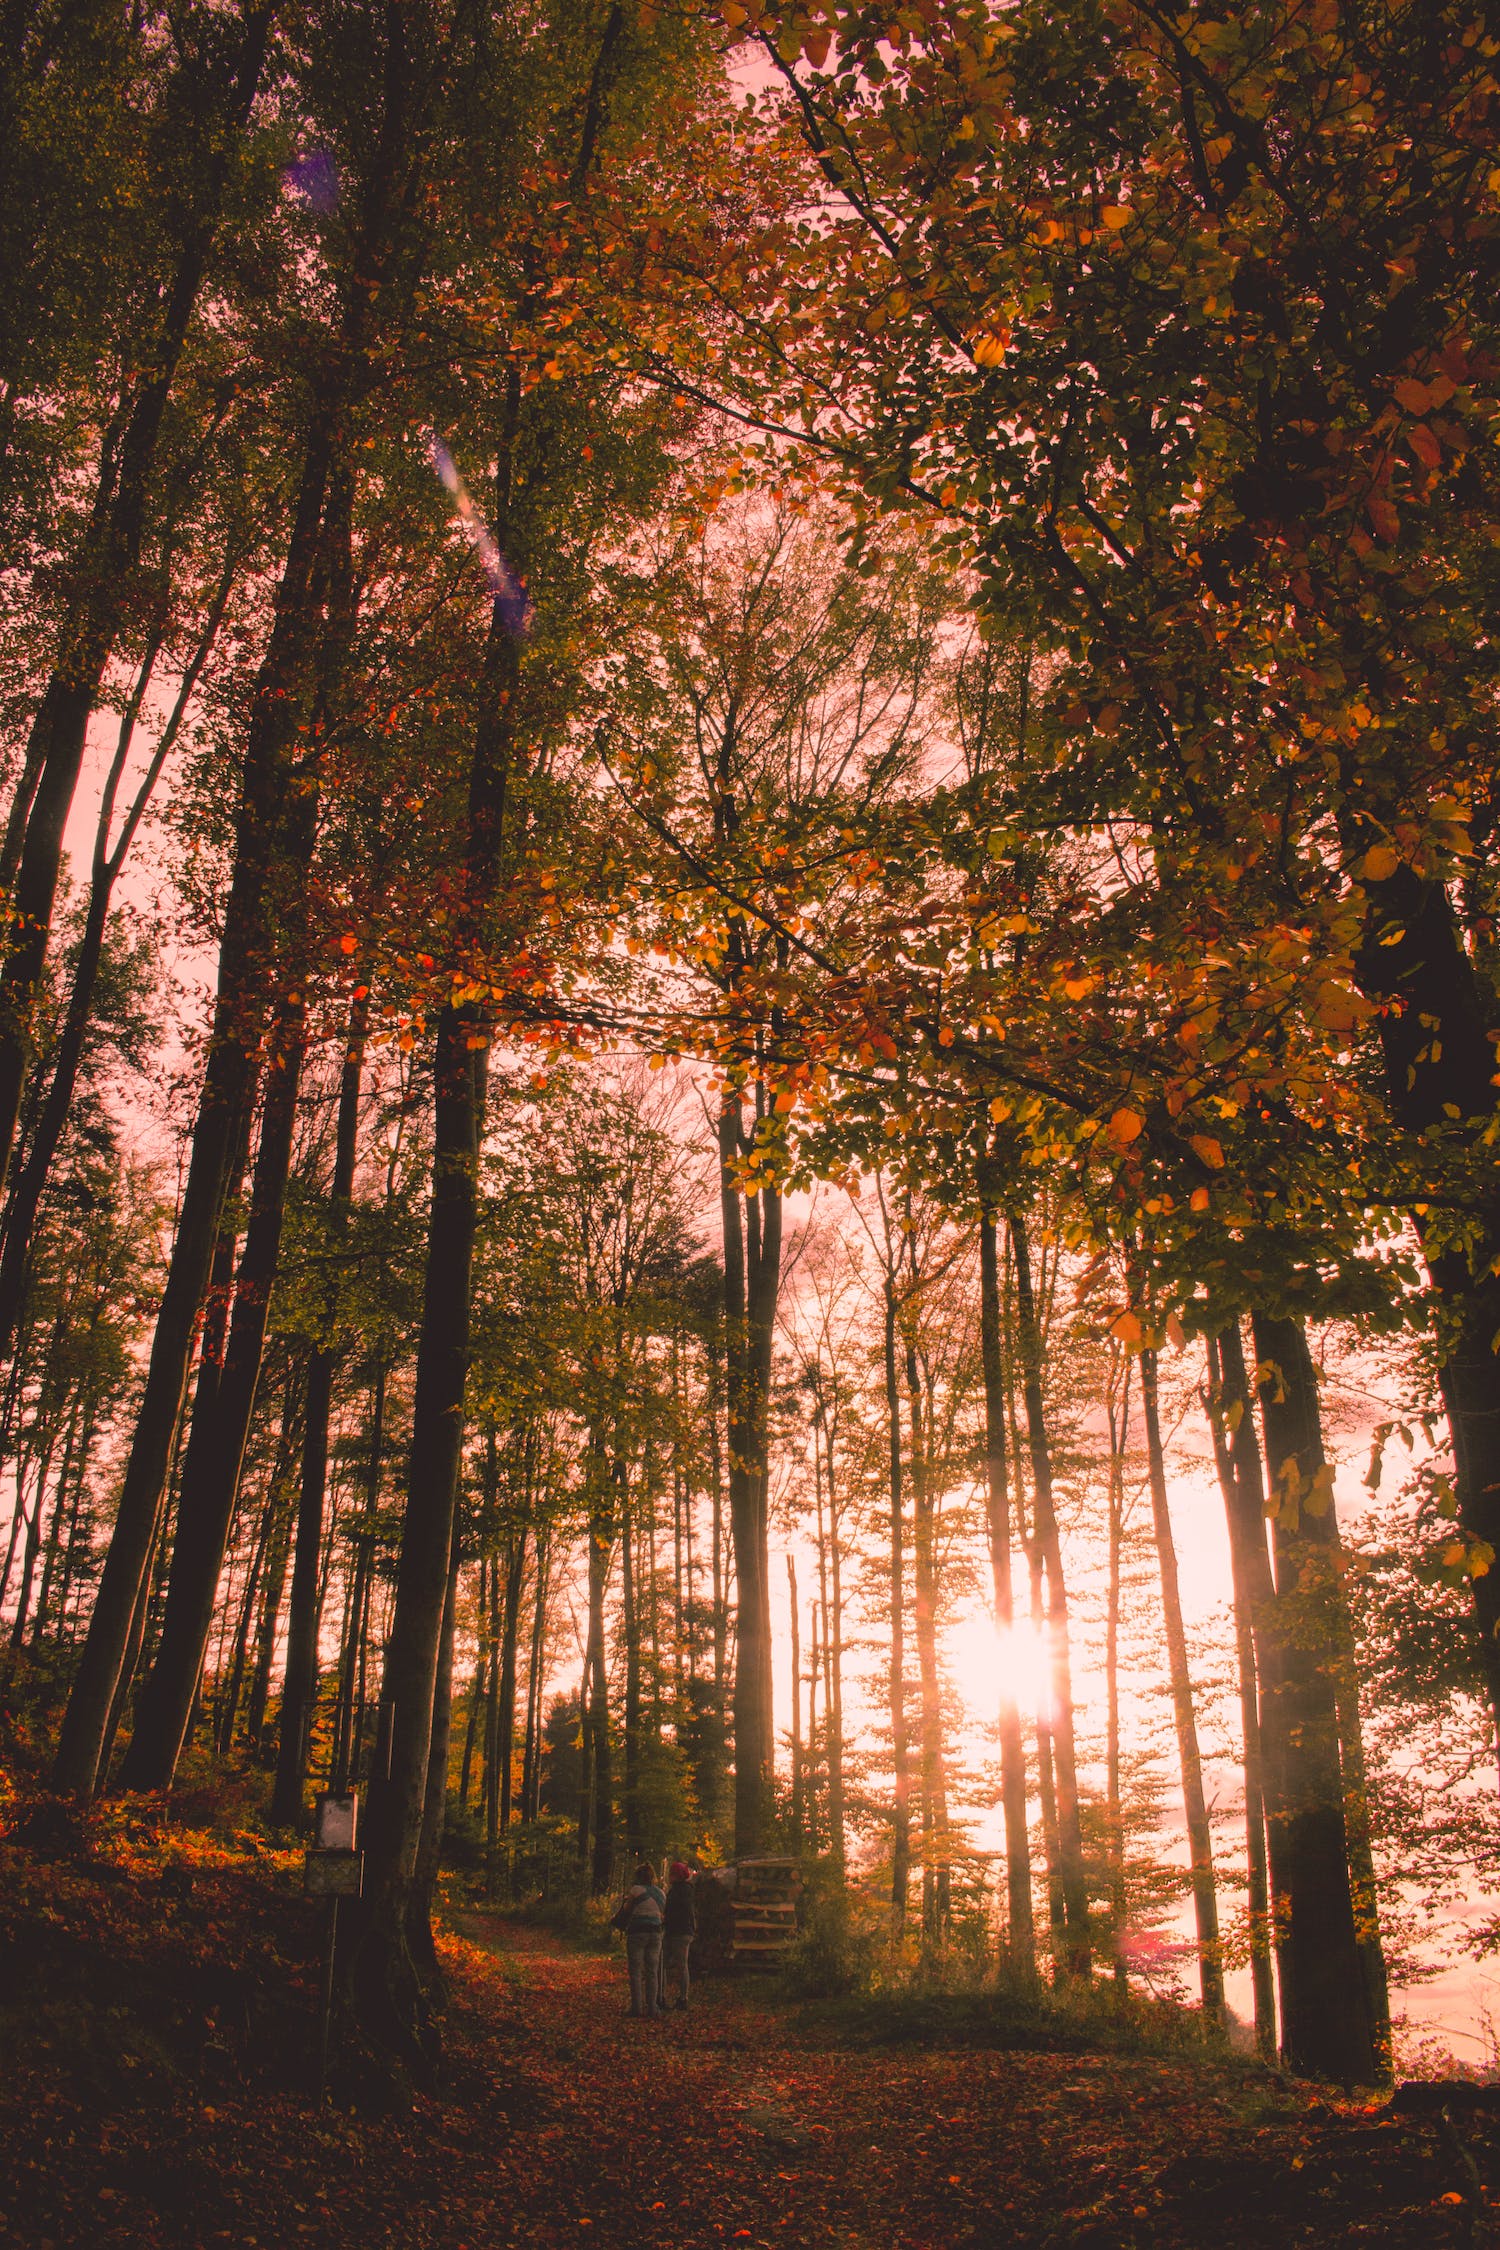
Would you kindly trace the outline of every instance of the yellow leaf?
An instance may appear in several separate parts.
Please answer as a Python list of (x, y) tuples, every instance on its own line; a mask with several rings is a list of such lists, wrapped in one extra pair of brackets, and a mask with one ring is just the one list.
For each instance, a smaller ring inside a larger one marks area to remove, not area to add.
[(1011, 1104), (1001, 1097), (996, 1097), (989, 1103), (989, 1113), (992, 1120), (996, 1122), (1003, 1122), (1012, 1115)]
[(1365, 853), (1361, 866), (1361, 879), (1368, 882), (1382, 882), (1388, 880), (1396, 871), (1400, 863), (1398, 854), (1387, 845), (1379, 845), (1373, 847)]
[(1142, 1339), (1142, 1329), (1140, 1321), (1134, 1312), (1127, 1310), (1119, 1315), (1111, 1324), (1110, 1333), (1129, 1349), (1139, 1345)]
[(1102, 227), (1111, 232), (1117, 232), (1123, 229), (1131, 220), (1133, 213), (1127, 206), (1105, 206), (1100, 213)]
[(981, 367), (994, 367), (1002, 363), (1008, 348), (1010, 333), (1007, 328), (996, 332), (981, 332), (971, 340), (971, 349), (974, 362)]

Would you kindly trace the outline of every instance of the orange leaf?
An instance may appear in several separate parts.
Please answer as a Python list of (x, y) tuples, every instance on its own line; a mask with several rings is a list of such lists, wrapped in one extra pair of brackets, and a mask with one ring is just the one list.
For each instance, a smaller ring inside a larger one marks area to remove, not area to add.
[(1192, 1149), (1204, 1164), (1215, 1170), (1223, 1168), (1225, 1161), (1224, 1153), (1218, 1140), (1210, 1136), (1195, 1134), (1189, 1137)]
[(1411, 413), (1422, 415), (1429, 411), (1432, 401), (1428, 388), (1424, 383), (1413, 378), (1404, 378), (1396, 384), (1394, 394), (1398, 402)]
[(1140, 1135), (1144, 1128), (1144, 1122), (1140, 1115), (1126, 1107), (1115, 1110), (1109, 1121), (1107, 1130), (1112, 1141), (1122, 1150), (1128, 1148)]

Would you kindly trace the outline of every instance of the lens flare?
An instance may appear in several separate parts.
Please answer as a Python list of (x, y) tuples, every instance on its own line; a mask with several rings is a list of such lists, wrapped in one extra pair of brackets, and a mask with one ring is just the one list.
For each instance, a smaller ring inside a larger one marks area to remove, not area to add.
[(446, 446), (434, 433), (428, 437), (429, 458), (439, 479), (454, 501), (456, 514), (484, 570), (494, 598), (496, 612), (513, 637), (525, 638), (531, 630), (534, 614), (528, 595), (501, 553), (483, 517), (470, 496)]
[(282, 176), (287, 189), (320, 215), (329, 215), (338, 205), (340, 187), (338, 171), (332, 155), (324, 148), (312, 148), (302, 153), (286, 166)]

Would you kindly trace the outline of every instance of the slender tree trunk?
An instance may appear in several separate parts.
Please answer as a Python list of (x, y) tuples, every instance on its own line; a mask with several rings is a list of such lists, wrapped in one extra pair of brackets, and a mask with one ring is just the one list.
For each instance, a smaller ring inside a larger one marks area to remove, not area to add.
[(156, 1660), (137, 1700), (134, 1732), (122, 1771), (123, 1786), (144, 1791), (170, 1787), (181, 1751), (212, 1618), (214, 1600), (239, 1489), (242, 1465), (259, 1379), (283, 1222), (305, 1035), (300, 994), (284, 1007), (281, 1030), (271, 1058), (247, 1229), (224, 1368), (205, 1424), (196, 1415), (185, 1455), (167, 1603)]
[(613, 1519), (606, 1519), (591, 1528), (589, 1552), (589, 1629), (586, 1674), (586, 1724), (590, 1781), (588, 1820), (590, 1889), (596, 1897), (608, 1891), (613, 1875), (615, 1837), (612, 1748), (608, 1699), (605, 1631), (605, 1601), (615, 1535)]
[[(10, 1637), (12, 1649), (19, 1649), (24, 1645), (25, 1630), (30, 1610), (31, 1595), (41, 1544), (41, 1535), (51, 1464), (56, 1441), (55, 1428), (48, 1436), (38, 1457), (34, 1501), (26, 1526), (17, 1609)], [(21, 1485), (18, 1467), (17, 1488), (17, 1505), (19, 1513)]]
[[(196, 1327), (208, 1280), (235, 1148), (241, 1141), (253, 1095), (257, 1052), (272, 985), (277, 862), (292, 780), (299, 721), (307, 706), (313, 648), (319, 625), (319, 577), (333, 438), (330, 417), (316, 417), (307, 446), (295, 518), (269, 645), (258, 679), (242, 772), (234, 867), (221, 946), (215, 1013), (182, 1205), (113, 1533), (62, 1728), (53, 1777), (59, 1792), (87, 1798), (94, 1792), (132, 1617), (151, 1546), (178, 1428)], [(305, 794), (295, 817), (303, 824), (312, 818)]]
[(1063, 1574), (1061, 1544), (1053, 1503), (1051, 1454), (1042, 1394), (1042, 1345), (1033, 1289), (1028, 1234), (1022, 1214), (1011, 1212), (1009, 1226), (1015, 1263), (1025, 1405), (1032, 1474), (1035, 1534), (1046, 1570), (1048, 1624), (1052, 1661), (1053, 1701), (1051, 1745), (1057, 1801), (1059, 1868), (1065, 1921), (1066, 1971), (1072, 1977), (1086, 1979), (1091, 1971), (1088, 1902), (1076, 1776), (1068, 1605)]
[(841, 1566), (841, 1519), (833, 1426), (825, 1403), (820, 1402), (815, 1421), (815, 1436), (821, 1441), (821, 1483), (826, 1485), (828, 1513), (827, 1556), (825, 1565), (821, 1504), (818, 1525), (821, 1603), (823, 1610), (823, 1649), (827, 1746), (827, 1780), (830, 1847), (836, 1868), (842, 1873), (846, 1859), (842, 1685), (843, 1617)]
[(369, 1441), (365, 1467), (363, 1500), (354, 1536), (354, 1561), (350, 1608), (351, 1627), (341, 1657), (329, 1786), (338, 1792), (359, 1772), (364, 1696), (364, 1651), (376, 1521), (381, 1489), (387, 1367), (383, 1359), (375, 1364), (372, 1386)]
[(273, 1474), (259, 1512), (254, 1543), (240, 1595), (237, 1621), (230, 1645), (227, 1675), (220, 1671), (213, 1720), (214, 1743), (220, 1756), (227, 1756), (232, 1747), (238, 1718), (250, 1641), (278, 1499), (277, 1483)]
[(910, 1867), (910, 1786), (905, 1667), (905, 1537), (902, 1446), (896, 1348), (898, 1315), (894, 1277), (887, 1273), (885, 1285), (884, 1322), (884, 1368), (887, 1417), (890, 1524), (889, 1552), (890, 1574), (889, 1707), (892, 1734), (893, 1786), (891, 1901), (893, 1919), (898, 1933), (904, 1928), (908, 1902)]
[(947, 1797), (937, 1643), (936, 1503), (930, 1471), (930, 1423), (925, 1416), (916, 1350), (908, 1338), (905, 1345), (905, 1367), (911, 1427), (911, 1468), (913, 1536), (913, 1626), (917, 1650), (921, 1720), (921, 1754), (920, 1758), (923, 1870), (922, 1922), (924, 1939), (933, 1943), (945, 1935), (948, 1918), (950, 1881), (948, 1864)]
[(68, 1118), (89, 1031), (115, 885), (164, 764), (179, 734), (199, 677), (217, 637), (240, 558), (233, 545), (195, 651), (182, 676), (176, 701), (159, 737), (144, 778), (115, 843), (110, 842), (114, 805), (148, 675), (145, 666), (122, 726), (116, 756), (107, 777), (96, 836), (87, 909), (74, 964), (67, 1008), (52, 1061), (51, 1077), (6, 1209), (3, 1249), (0, 1253), (0, 1360), (9, 1352), (24, 1305), (29, 1258), (36, 1219)]
[(724, 1549), (724, 1482), (719, 1420), (723, 1369), (714, 1331), (711, 1326), (706, 1339), (706, 1400), (710, 1449), (712, 1518), (711, 1535), (712, 1645), (714, 1708), (721, 1723), (727, 1714), (727, 1635), (728, 1613)]
[(1336, 1692), (1327, 1659), (1335, 1641), (1328, 1545), (1309, 1526), (1331, 1507), (1331, 1479), (1323, 1455), (1315, 1376), (1302, 1329), (1292, 1320), (1257, 1312), (1253, 1318), (1262, 1417), (1272, 1490), (1280, 1678), (1262, 1665), (1263, 1693), (1280, 1704), (1280, 1731), (1286, 1744), (1284, 1796), (1270, 1805), (1272, 1869), (1278, 1891), (1286, 1894), (1282, 2005), (1284, 2049), (1292, 2068), (1345, 2083), (1373, 2084), (1379, 2071), (1377, 2027), (1372, 2023), (1350, 1880)]
[(1124, 1468), (1129, 1419), (1130, 1358), (1123, 1355), (1118, 1363), (1121, 1374), (1120, 1394), (1117, 1401), (1112, 1376), (1107, 1407), (1110, 1436), (1110, 1451), (1107, 1498), (1108, 1524), (1108, 1573), (1105, 1662), (1106, 1694), (1106, 1761), (1110, 1880), (1115, 1982), (1122, 1991), (1128, 1987), (1128, 1972), (1124, 1948), (1128, 1915), (1123, 1802), (1119, 1677), (1119, 1652), (1124, 1534)]
[[(996, 1216), (988, 1206), (981, 1211), (979, 1232), (980, 1252), (981, 1348), (985, 1406), (986, 1506), (996, 1626), (1001, 1637), (1013, 1636), (1015, 1625), (1012, 1568), (1012, 1531)], [(1005, 1834), (1007, 1915), (1003, 1963), (1008, 1977), (1028, 1985), (1036, 1980), (1036, 1954), (1024, 1739), (1020, 1708), (1008, 1668), (1003, 1667), (999, 1714), (1002, 1808)]]
[[(303, 1819), (309, 1736), (318, 1685), (318, 1585), (326, 1499), (332, 1390), (339, 1349), (331, 1339), (318, 1342), (309, 1360), (306, 1413), (284, 1679), (271, 1810), (273, 1826), (297, 1827)], [(369, 1016), (368, 996), (352, 1000), (340, 1088), (329, 1210), (330, 1252), (336, 1258), (346, 1236), (352, 1200), (357, 1152), (360, 1093)], [(325, 1307), (331, 1322), (334, 1307)]]
[(442, 1618), (435, 1678), (428, 1767), (424, 1791), (423, 1813), (411, 1899), (414, 1910), (408, 1931), (410, 1949), (431, 1994), (441, 1996), (441, 1980), (427, 1905), (438, 1877), (446, 1818), (451, 1740), (452, 1671), (456, 1618), (456, 1592), (461, 1558), (455, 1542)]
[[(71, 1464), (72, 1498), (69, 1506), (64, 1480), (60, 1480), (33, 1633), (33, 1646), (41, 1647), (55, 1611), (60, 1624), (66, 1608), (82, 1501), (97, 1427), (97, 1394), (90, 1385), (82, 1411), (82, 1432)], [(68, 1528), (62, 1529), (66, 1512)]]
[(521, 1601), (524, 1582), (528, 1536), (524, 1521), (516, 1530), (507, 1565), (504, 1587), (499, 1656), (498, 1732), (499, 1736), (499, 1827), (504, 1835), (512, 1821), (513, 1769), (517, 1658)]
[(293, 1455), (289, 1445), (285, 1464), (278, 1463), (276, 1505), (265, 1563), (263, 1594), (256, 1636), (255, 1656), (245, 1714), (245, 1740), (258, 1760), (263, 1754), (267, 1714), (293, 1536), (294, 1498), (290, 1482), (290, 1468)]
[[(1262, 1490), (1259, 1484), (1251, 1405), (1237, 1322), (1224, 1338), (1208, 1338), (1210, 1385), (1207, 1402), (1217, 1470), (1229, 1529), (1242, 1738), (1247, 1860), (1247, 1897), (1256, 2049), (1264, 2061), (1273, 2060), (1277, 2050), (1276, 2008), (1272, 1964), (1273, 1927), (1266, 1838), (1265, 1797), (1254, 1620), (1258, 1606), (1268, 1604), (1271, 1593)], [(1232, 1411), (1236, 1425), (1248, 1428), (1250, 1453), (1257, 1473), (1254, 1489), (1241, 1491), (1227, 1418)], [(1230, 1360), (1238, 1372), (1232, 1397), (1226, 1365)]]
[(534, 1822), (539, 1816), (542, 1699), (545, 1671), (550, 1544), (546, 1531), (538, 1531), (536, 1543), (534, 1606), (528, 1665), (522, 1800), (522, 1821)]
[(725, 1351), (728, 1420), (728, 1481), (736, 1583), (736, 1649), (733, 1698), (735, 1749), (735, 1849), (740, 1856), (765, 1848), (773, 1823), (774, 1715), (770, 1626), (767, 1498), (771, 1348), (780, 1277), (781, 1201), (769, 1184), (755, 1197), (745, 1197), (733, 1169), (745, 1146), (741, 1097), (727, 1094), (719, 1125), (720, 1189), (724, 1255)]
[(1142, 1406), (1171, 1689), (1189, 1846), (1199, 1963), (1200, 1990), (1205, 2021), (1217, 2034), (1225, 2028), (1226, 2010), (1210, 1824), (1205, 1795), (1160, 1427), (1157, 1356), (1150, 1348), (1141, 1353)]
[(621, 1630), (624, 1642), (625, 1676), (622, 1810), (627, 1852), (638, 1855), (642, 1848), (641, 1803), (641, 1737), (642, 1723), (641, 1624), (630, 1507), (624, 1491), (623, 1464), (615, 1463), (615, 1474), (622, 1501), (620, 1523), (621, 1577)]
[(788, 1585), (791, 1651), (791, 1724), (790, 1735), (791, 1757), (791, 1820), (794, 1848), (799, 1851), (805, 1848), (807, 1836), (803, 1737), (801, 1728), (800, 1625), (795, 1560), (789, 1552), (785, 1557)]

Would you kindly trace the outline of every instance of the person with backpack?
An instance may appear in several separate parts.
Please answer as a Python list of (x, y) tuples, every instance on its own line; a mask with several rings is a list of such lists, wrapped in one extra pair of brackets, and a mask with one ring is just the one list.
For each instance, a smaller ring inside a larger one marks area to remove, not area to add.
[(671, 1864), (664, 1909), (661, 1987), (660, 1992), (662, 2012), (666, 2012), (668, 1993), (675, 1987), (677, 1996), (674, 2004), (681, 2011), (689, 2006), (689, 1955), (696, 1933), (696, 1911), (692, 1889), (693, 1877), (691, 1869), (681, 1861)]
[(666, 2013), (660, 1999), (661, 1962), (665, 1900), (652, 1864), (644, 1861), (636, 1868), (634, 1881), (614, 1919), (614, 1926), (624, 1931), (630, 1987), (630, 2005), (626, 2012), (632, 2018), (651, 2018)]

